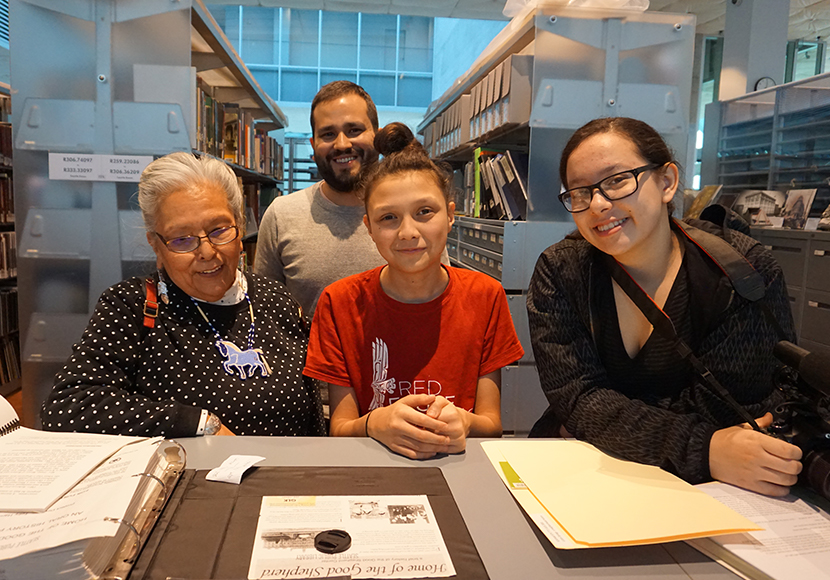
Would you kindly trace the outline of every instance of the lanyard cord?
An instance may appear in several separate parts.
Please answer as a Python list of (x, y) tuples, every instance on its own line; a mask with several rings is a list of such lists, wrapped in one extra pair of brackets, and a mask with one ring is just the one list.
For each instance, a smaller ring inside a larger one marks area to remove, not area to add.
[[(247, 292), (244, 292), (245, 299), (247, 300), (251, 323), (248, 333), (247, 351), (253, 349), (253, 342), (255, 330), (255, 323), (254, 314), (251, 302)], [(200, 307), (197, 301), (192, 297), (190, 297), (198, 311), (209, 326), (219, 341), (224, 340), (220, 334), (215, 328), (204, 312)]]

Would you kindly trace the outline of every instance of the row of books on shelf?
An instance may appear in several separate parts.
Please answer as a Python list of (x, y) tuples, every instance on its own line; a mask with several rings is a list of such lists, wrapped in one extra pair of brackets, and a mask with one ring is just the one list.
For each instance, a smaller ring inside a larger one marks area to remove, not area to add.
[(0, 279), (12, 278), (17, 276), (17, 240), (14, 232), (0, 232)]
[(4, 384), (20, 377), (20, 364), (19, 343), (17, 335), (9, 336), (0, 339), (0, 384)]
[(234, 103), (223, 103), (212, 97), (210, 88), (199, 83), (197, 87), (198, 102), (196, 112), (196, 148), (200, 151), (253, 171), (282, 180), (283, 176), (283, 147), (263, 129), (257, 128), (255, 120), (250, 112)]
[(5, 337), (11, 333), (18, 331), (18, 292), (16, 287), (0, 289), (0, 337)]
[(12, 166), (12, 153), (13, 149), (12, 134), (12, 128), (11, 123), (5, 122), (0, 122), (0, 166)]
[(14, 223), (14, 197), (11, 176), (0, 174), (0, 223)]
[(464, 170), (462, 197), (456, 204), (456, 212), (472, 217), (502, 220), (523, 220), (527, 218), (528, 198), (527, 178), (528, 174), (528, 155), (519, 151), (478, 148), (474, 151), (474, 159), (465, 165)]

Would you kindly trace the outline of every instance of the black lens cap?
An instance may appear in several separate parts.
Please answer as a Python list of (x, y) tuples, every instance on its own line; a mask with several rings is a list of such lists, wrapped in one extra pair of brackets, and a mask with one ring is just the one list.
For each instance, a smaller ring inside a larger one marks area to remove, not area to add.
[(321, 532), (315, 536), (315, 548), (322, 553), (333, 554), (344, 552), (350, 548), (351, 544), (351, 537), (345, 530), (333, 529)]

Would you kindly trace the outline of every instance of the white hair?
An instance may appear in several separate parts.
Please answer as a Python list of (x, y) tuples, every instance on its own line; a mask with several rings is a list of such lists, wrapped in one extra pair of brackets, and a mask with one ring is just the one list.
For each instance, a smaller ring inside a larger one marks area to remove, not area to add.
[(205, 156), (199, 158), (188, 152), (175, 152), (154, 160), (143, 170), (139, 183), (138, 200), (146, 230), (151, 233), (155, 232), (158, 208), (163, 198), (175, 192), (197, 189), (206, 183), (213, 184), (225, 192), (229, 208), (233, 214), (240, 231), (244, 231), (244, 199), (237, 177), (225, 163), (217, 159)]

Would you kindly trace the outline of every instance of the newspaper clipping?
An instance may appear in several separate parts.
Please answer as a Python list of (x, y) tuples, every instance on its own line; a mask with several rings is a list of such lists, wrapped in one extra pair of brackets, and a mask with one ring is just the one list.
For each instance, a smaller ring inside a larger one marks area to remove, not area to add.
[[(287, 579), (347, 576), (354, 578), (405, 578), (448, 577), (456, 574), (427, 497), (417, 496), (263, 496), (248, 579)], [(324, 539), (331, 536), (339, 539), (336, 546)]]

